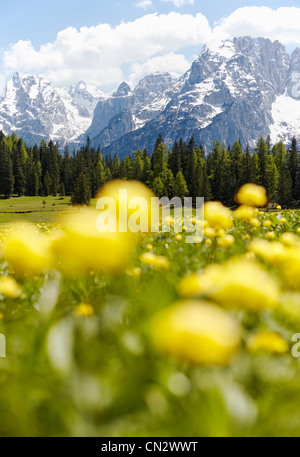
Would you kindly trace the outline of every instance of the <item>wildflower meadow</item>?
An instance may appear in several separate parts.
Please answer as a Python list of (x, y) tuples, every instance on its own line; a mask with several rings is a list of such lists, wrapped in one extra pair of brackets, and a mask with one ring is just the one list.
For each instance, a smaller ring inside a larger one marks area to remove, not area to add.
[[(235, 196), (236, 206), (229, 209), (218, 202), (204, 203), (204, 220), (199, 219), (195, 209), (188, 220), (171, 211), (167, 218), (169, 230), (163, 230), (166, 220), (161, 216), (156, 231), (145, 229), (151, 218), (150, 201), (155, 195), (140, 182), (116, 180), (104, 185), (96, 198), (111, 197), (116, 202), (115, 212), (104, 214), (105, 208), (76, 208), (63, 214), (60, 220), (6, 222), (1, 225), (0, 328), (0, 436), (100, 436), (104, 437), (161, 436), (299, 436), (300, 424), (300, 360), (300, 220), (299, 210), (268, 209), (265, 188), (252, 184), (245, 184)], [(119, 189), (125, 187), (130, 199), (143, 198), (148, 205), (132, 205), (119, 199)], [(186, 242), (191, 228), (201, 224), (202, 236), (196, 235), (193, 242)], [(99, 231), (99, 217), (115, 229)], [(130, 220), (145, 230), (125, 230)], [(120, 231), (120, 217), (124, 227)]]

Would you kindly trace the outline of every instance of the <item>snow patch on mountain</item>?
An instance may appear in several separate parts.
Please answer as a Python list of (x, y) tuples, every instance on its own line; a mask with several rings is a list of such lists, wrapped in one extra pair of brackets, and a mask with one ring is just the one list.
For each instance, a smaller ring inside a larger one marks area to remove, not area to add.
[(90, 126), (95, 107), (100, 99), (105, 98), (104, 94), (95, 87), (82, 82), (69, 90), (65, 88), (56, 88), (43, 77), (36, 77), (31, 75), (15, 73), (7, 83), (0, 101), (0, 128), (6, 135), (15, 132), (23, 137), (28, 143), (37, 142), (42, 139), (58, 141), (62, 145), (68, 142), (77, 142), (79, 136), (83, 134)]
[(291, 136), (300, 137), (300, 99), (295, 99), (284, 94), (285, 95), (278, 96), (272, 106), (271, 114), (274, 122), (270, 127), (271, 133), (271, 138), (274, 143), (281, 140), (285, 143), (289, 143)]

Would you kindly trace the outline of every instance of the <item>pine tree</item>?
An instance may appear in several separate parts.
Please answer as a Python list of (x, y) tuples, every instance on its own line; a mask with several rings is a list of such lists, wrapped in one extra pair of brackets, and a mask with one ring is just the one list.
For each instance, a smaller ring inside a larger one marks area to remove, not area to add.
[(292, 190), (293, 198), (298, 200), (299, 196), (297, 192), (297, 176), (299, 169), (299, 153), (297, 147), (297, 141), (295, 137), (292, 140), (291, 148), (289, 149), (288, 156), (288, 167), (290, 171), (290, 174), (292, 182)]
[(173, 174), (171, 170), (167, 169), (165, 172), (160, 175), (161, 178), (164, 185), (165, 194), (168, 198), (172, 198), (173, 194), (174, 186), (174, 178)]
[(87, 175), (83, 172), (82, 171), (75, 182), (74, 191), (72, 195), (71, 202), (74, 205), (87, 205), (87, 207), (90, 203), (91, 197), (90, 184)]
[(51, 194), (52, 184), (52, 180), (48, 170), (47, 170), (45, 175), (43, 179), (43, 193), (45, 197), (50, 195)]
[(276, 202), (278, 190), (278, 186), (279, 174), (273, 156), (269, 155), (268, 155), (266, 159), (266, 187), (268, 195), (268, 198), (270, 202)]
[(13, 167), (12, 162), (9, 151), (5, 147), (4, 141), (0, 140), (0, 194), (8, 198), (12, 195), (14, 186), (14, 182)]
[(258, 155), (255, 150), (251, 158), (251, 178), (250, 182), (255, 184), (260, 185), (261, 183), (261, 177), (260, 170), (259, 159)]
[(182, 199), (188, 195), (188, 190), (187, 186), (183, 173), (179, 171), (176, 176), (174, 186), (174, 196), (179, 197)]
[(113, 160), (111, 173), (113, 178), (116, 179), (120, 177), (119, 172), (120, 174), (120, 160), (118, 156), (116, 154)]
[(166, 196), (165, 187), (160, 177), (156, 177), (152, 183), (151, 188), (151, 189), (156, 196), (160, 198)]
[(249, 146), (247, 145), (245, 154), (243, 156), (242, 167), (242, 171), (241, 184), (244, 184), (252, 182), (252, 178), (253, 178), (251, 171), (252, 165), (251, 154)]
[(177, 141), (176, 140), (173, 146), (172, 151), (169, 156), (168, 165), (172, 172), (175, 177), (179, 171), (182, 171), (181, 157), (179, 145)]
[(60, 193), (61, 197), (65, 197), (66, 193), (65, 192), (65, 187), (63, 181), (60, 186)]
[(266, 187), (266, 166), (267, 156), (269, 152), (268, 147), (263, 137), (261, 137), (258, 141), (256, 147), (256, 152), (258, 156), (259, 162), (260, 176), (261, 184)]
[(145, 155), (143, 166), (142, 176), (141, 178), (142, 182), (149, 186), (152, 180), (151, 160), (148, 155), (146, 157)]
[(282, 141), (281, 141), (274, 146), (273, 151), (274, 158), (279, 175), (278, 196), (279, 203), (287, 205), (292, 201), (292, 181), (289, 169), (288, 168), (287, 151)]
[(243, 156), (242, 149), (241, 145), (239, 141), (235, 141), (232, 147), (231, 153), (232, 161), (232, 169), (231, 171), (232, 175), (231, 186), (231, 191), (232, 195), (235, 195), (238, 190), (241, 186), (243, 182)]
[(17, 143), (14, 148), (13, 155), (13, 174), (15, 179), (14, 184), (14, 191), (18, 196), (19, 197), (23, 195), (24, 195), (26, 188), (26, 180), (24, 172), (24, 164), (23, 160), (24, 156), (24, 145), (22, 140), (18, 140)]
[(142, 180), (143, 172), (143, 166), (144, 166), (142, 158), (142, 152), (143, 151), (139, 150), (135, 152), (134, 151), (135, 157), (133, 167), (133, 178), (140, 181)]

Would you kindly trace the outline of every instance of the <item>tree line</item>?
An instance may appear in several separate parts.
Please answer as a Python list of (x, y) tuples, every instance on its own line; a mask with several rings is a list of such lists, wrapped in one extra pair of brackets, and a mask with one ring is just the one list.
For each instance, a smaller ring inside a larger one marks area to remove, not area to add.
[(188, 143), (181, 140), (175, 142), (171, 150), (167, 148), (160, 134), (157, 140), (152, 155), (147, 151), (138, 150), (120, 160), (118, 156), (102, 155), (100, 149), (93, 149), (88, 138), (86, 145), (71, 153), (67, 145), (62, 153), (53, 141), (47, 143), (43, 140), (37, 145), (26, 147), (22, 139), (15, 134), (7, 136), (0, 132), (0, 195), (7, 198), (13, 195), (43, 196), (70, 195), (74, 204), (87, 204), (103, 184), (112, 179), (133, 179), (141, 181), (150, 187), (157, 196), (203, 197), (207, 200), (218, 200), (228, 205), (233, 204), (233, 197), (238, 189), (244, 184), (250, 182), (266, 187), (270, 201), (285, 205), (290, 205), (300, 200), (300, 163), (297, 142), (294, 137), (288, 149), (281, 141), (272, 146), (269, 138), (260, 138), (252, 152), (248, 146), (243, 150), (240, 141), (236, 140), (233, 145), (228, 147), (223, 143), (216, 141), (211, 151), (206, 155), (201, 145), (196, 145), (193, 136)]

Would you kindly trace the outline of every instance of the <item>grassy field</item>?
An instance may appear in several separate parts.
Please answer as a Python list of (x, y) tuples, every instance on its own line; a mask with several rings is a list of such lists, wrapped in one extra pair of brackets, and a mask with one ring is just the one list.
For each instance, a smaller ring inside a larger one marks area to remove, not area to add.
[[(49, 196), (47, 197), (13, 197), (9, 199), (0, 199), (0, 223), (12, 223), (18, 221), (25, 221), (34, 223), (43, 222), (52, 223), (59, 222), (68, 214), (78, 211), (70, 205), (70, 197), (58, 197)], [(91, 202), (91, 207), (96, 207), (96, 201), (94, 198)]]
[[(1, 352), (1, 333), (6, 339), (6, 358), (0, 358), (0, 436), (185, 436), (300, 436), (300, 370), (298, 344), (300, 328), (300, 215), (298, 211), (276, 209), (271, 213), (253, 208), (264, 204), (260, 190), (250, 188), (254, 197), (242, 195), (240, 209), (233, 212), (219, 204), (207, 204), (205, 211), (205, 237), (193, 244), (186, 243), (187, 232), (175, 233), (171, 226), (171, 232), (138, 235), (114, 233), (110, 237), (95, 230), (97, 212), (93, 209), (80, 211), (69, 206), (68, 199), (48, 198), (44, 209), (41, 198), (20, 198), (0, 202), (4, 223), (0, 225), (0, 245), (2, 253), (0, 283), (0, 356)], [(31, 226), (15, 232), (5, 224), (19, 219), (33, 222)], [(62, 216), (67, 217), (64, 230), (59, 223)]]
[(66, 214), (71, 210), (69, 205), (70, 199), (69, 197), (56, 197), (51, 196), (47, 197), (13, 197), (9, 199), (0, 199), (0, 223), (11, 223), (19, 220), (31, 222), (52, 222), (59, 221), (62, 215)]

